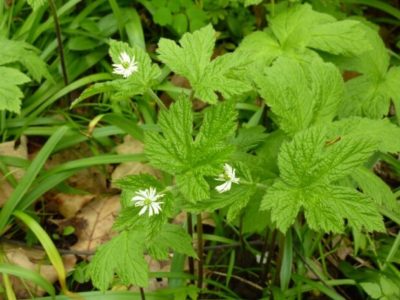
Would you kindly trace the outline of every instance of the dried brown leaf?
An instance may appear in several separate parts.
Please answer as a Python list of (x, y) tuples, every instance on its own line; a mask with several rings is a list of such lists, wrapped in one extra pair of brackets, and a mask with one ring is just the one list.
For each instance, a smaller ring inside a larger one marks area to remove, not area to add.
[(94, 200), (85, 205), (77, 215), (68, 221), (74, 225), (76, 234), (79, 241), (70, 248), (76, 251), (93, 251), (100, 245), (112, 238), (116, 234), (112, 230), (113, 223), (120, 209), (120, 205), (119, 196), (115, 195), (116, 196), (102, 197)]

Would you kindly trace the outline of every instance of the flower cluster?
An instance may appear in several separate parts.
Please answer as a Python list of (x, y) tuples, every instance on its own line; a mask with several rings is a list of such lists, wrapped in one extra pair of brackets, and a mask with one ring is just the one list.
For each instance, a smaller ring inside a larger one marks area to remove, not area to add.
[[(139, 211), (139, 215), (143, 215), (148, 211), (149, 218), (150, 217), (158, 214), (162, 211), (161, 206), (162, 202), (158, 201), (159, 199), (164, 197), (164, 194), (159, 194), (154, 186), (149, 188), (140, 190), (135, 193), (131, 200), (135, 207), (141, 207), (143, 208)], [(215, 180), (224, 182), (223, 184), (219, 185), (215, 188), (219, 193), (223, 193), (228, 191), (231, 189), (232, 183), (239, 184), (240, 178), (236, 177), (236, 171), (233, 167), (228, 164), (224, 164), (224, 173), (220, 174)]]

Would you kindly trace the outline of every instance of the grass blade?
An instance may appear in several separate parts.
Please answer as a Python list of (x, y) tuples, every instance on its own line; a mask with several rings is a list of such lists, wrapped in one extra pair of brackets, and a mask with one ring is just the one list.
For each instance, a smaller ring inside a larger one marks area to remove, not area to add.
[(0, 265), (0, 273), (11, 275), (25, 279), (34, 283), (39, 286), (49, 294), (53, 297), (55, 296), (55, 290), (51, 283), (37, 272), (26, 269), (16, 265), (6, 264), (7, 263), (3, 263), (1, 264)]
[(58, 129), (49, 139), (40, 151), (27, 170), (26, 174), (21, 180), (5, 204), (0, 213), (0, 233), (2, 233), (15, 209), (23, 198), (25, 194), (29, 189), (48, 158), (60, 140), (62, 139), (68, 128), (63, 126)]
[(57, 249), (52, 241), (44, 229), (31, 217), (25, 213), (21, 211), (15, 211), (14, 216), (21, 220), (35, 235), (38, 239), (43, 247), (50, 261), (55, 269), (57, 273), (59, 282), (61, 286), (63, 292), (67, 294), (69, 293), (66, 283), (66, 273), (62, 259)]

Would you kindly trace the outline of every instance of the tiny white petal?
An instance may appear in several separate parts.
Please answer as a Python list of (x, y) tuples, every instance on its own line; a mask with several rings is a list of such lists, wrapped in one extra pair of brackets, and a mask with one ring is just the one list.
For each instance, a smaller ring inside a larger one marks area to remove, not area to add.
[(219, 193), (223, 193), (230, 190), (231, 188), (231, 181), (226, 181), (226, 182), (220, 185), (215, 188)]
[(143, 206), (139, 213), (139, 215), (143, 215), (146, 211), (147, 210), (147, 206)]
[(240, 180), (240, 178), (236, 177), (236, 171), (233, 167), (228, 164), (224, 164), (224, 173), (218, 175), (218, 177), (214, 180), (220, 181), (224, 181), (224, 183), (220, 185), (215, 188), (219, 193), (222, 193), (230, 190), (232, 185), (232, 183), (239, 184)]
[(120, 55), (120, 60), (123, 62), (130, 62), (130, 60), (131, 60), (129, 56), (126, 52), (122, 52)]

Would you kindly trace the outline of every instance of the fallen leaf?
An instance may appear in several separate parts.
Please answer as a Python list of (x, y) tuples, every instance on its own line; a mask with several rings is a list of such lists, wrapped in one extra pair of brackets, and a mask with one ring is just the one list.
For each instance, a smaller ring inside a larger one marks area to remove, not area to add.
[[(54, 267), (47, 260), (45, 252), (41, 250), (18, 246), (12, 244), (4, 243), (0, 247), (5, 254), (5, 258), (8, 263), (22, 267), (26, 269), (38, 272), (51, 283), (55, 283), (58, 279), (57, 273)], [(44, 295), (45, 291), (31, 282), (24, 280), (24, 282), (13, 276), (9, 276), (13, 285), (13, 289), (18, 299), (30, 298), (32, 294), (38, 296)], [(72, 271), (76, 263), (76, 256), (70, 254), (62, 256), (65, 268), (67, 272)]]
[(76, 251), (86, 251), (90, 252), (95, 250), (100, 245), (111, 239), (116, 234), (112, 230), (112, 228), (114, 221), (120, 210), (120, 204), (119, 195), (104, 197), (99, 197), (85, 205), (82, 209), (76, 216), (69, 220), (67, 220), (70, 224), (74, 224), (75, 229), (75, 233), (79, 241), (70, 248)]
[(89, 194), (80, 195), (78, 194), (72, 194), (58, 193), (51, 197), (47, 197), (48, 202), (55, 204), (57, 210), (60, 214), (66, 218), (71, 218), (75, 216), (86, 204), (95, 198), (95, 195)]

